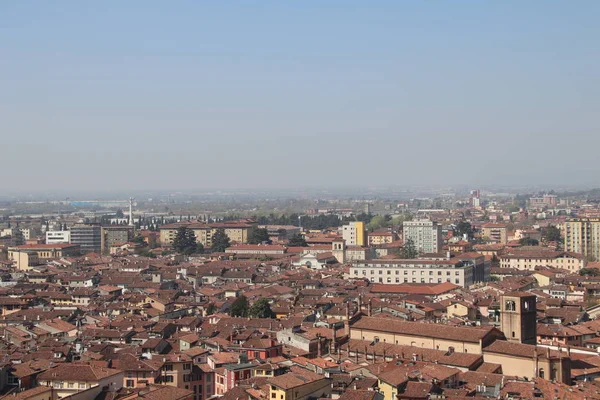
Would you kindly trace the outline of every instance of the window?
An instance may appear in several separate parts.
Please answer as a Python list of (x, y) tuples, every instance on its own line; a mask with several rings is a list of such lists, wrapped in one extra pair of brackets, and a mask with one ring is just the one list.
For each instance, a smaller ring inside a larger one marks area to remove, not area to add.
[(539, 372), (539, 376), (540, 378), (544, 378), (545, 373), (543, 368), (540, 368)]
[(505, 310), (508, 311), (516, 311), (516, 306), (515, 302), (511, 300), (507, 300), (505, 303)]
[(126, 380), (126, 387), (133, 387), (134, 385), (134, 380)]
[(183, 369), (186, 370), (190, 370), (191, 368), (191, 364), (187, 363), (183, 365)]
[(74, 388), (74, 383), (70, 382), (68, 384), (68, 388)]
[(79, 386), (78, 384), (79, 389), (85, 389), (86, 386), (85, 383), (79, 383)]

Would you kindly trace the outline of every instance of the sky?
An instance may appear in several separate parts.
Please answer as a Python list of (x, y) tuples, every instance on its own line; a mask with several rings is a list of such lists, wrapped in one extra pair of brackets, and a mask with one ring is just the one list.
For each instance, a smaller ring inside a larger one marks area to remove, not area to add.
[(600, 24), (600, 1), (576, 1), (399, 1), (308, 0), (296, 1), (104, 1), (100, 2), (7, 0), (0, 3), (0, 173), (1, 191), (86, 190), (252, 188), (285, 188), (386, 185), (594, 184), (600, 172), (598, 160), (600, 103)]

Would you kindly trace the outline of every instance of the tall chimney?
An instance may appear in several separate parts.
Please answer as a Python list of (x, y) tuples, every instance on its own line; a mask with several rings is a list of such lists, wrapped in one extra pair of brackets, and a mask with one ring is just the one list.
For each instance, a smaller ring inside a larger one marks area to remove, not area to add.
[(335, 352), (336, 348), (336, 331), (335, 324), (332, 328), (332, 338), (330, 348), (330, 353), (332, 356)]
[(317, 334), (317, 357), (321, 357), (322, 353), (320, 352), (322, 351), (321, 346), (321, 339), (320, 334)]
[(369, 299), (368, 304), (368, 306), (367, 313), (370, 318), (372, 315), (372, 299)]

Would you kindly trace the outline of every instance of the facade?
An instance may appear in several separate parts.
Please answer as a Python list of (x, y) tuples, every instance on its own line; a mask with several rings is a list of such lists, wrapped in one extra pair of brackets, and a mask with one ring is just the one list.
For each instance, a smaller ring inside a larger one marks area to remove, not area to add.
[(331, 393), (331, 382), (322, 375), (312, 372), (300, 367), (293, 366), (287, 374), (274, 377), (269, 379), (270, 389), (270, 399), (283, 400), (303, 400), (323, 398), (329, 397)]
[(46, 244), (70, 243), (70, 231), (47, 231), (46, 234)]
[(449, 282), (464, 287), (468, 287), (475, 282), (475, 265), (471, 263), (466, 263), (458, 259), (436, 260), (406, 260), (392, 259), (379, 260), (368, 260), (358, 261), (352, 264), (350, 268), (350, 278), (364, 278), (376, 283), (392, 284), (405, 283), (438, 283)]
[(394, 242), (398, 238), (393, 231), (386, 229), (381, 230), (377, 230), (373, 232), (368, 233), (367, 237), (369, 246), (373, 246), (387, 244)]
[(71, 234), (71, 243), (79, 245), (83, 253), (93, 252), (100, 253), (102, 250), (102, 227), (98, 224), (75, 224), (70, 228)]
[(534, 271), (536, 267), (541, 266), (562, 269), (572, 273), (576, 273), (585, 267), (587, 263), (586, 258), (580, 254), (567, 252), (543, 251), (515, 251), (511, 253), (499, 256), (501, 268), (509, 268), (523, 270)]
[(350, 324), (350, 339), (361, 340), (378, 343), (380, 342), (398, 345), (413, 346), (428, 349), (432, 349), (463, 353), (482, 354), (483, 348), (504, 336), (498, 329), (491, 327), (474, 328), (453, 326), (445, 326), (441, 330), (439, 325), (426, 323), (404, 321), (396, 319), (369, 317), (362, 317)]
[(563, 354), (559, 352), (538, 346), (508, 342), (499, 340), (484, 349), (483, 354), (485, 363), (496, 364), (501, 365), (503, 374), (529, 379), (540, 378), (561, 382), (568, 385), (571, 384), (571, 359), (567, 353)]
[(508, 238), (507, 229), (507, 225), (500, 223), (487, 223), (482, 225), (481, 232), (482, 237), (488, 237), (491, 243), (503, 244), (503, 245), (507, 244)]
[(564, 225), (564, 247), (566, 251), (583, 254), (588, 260), (595, 261), (600, 260), (600, 218), (576, 218), (567, 220)]
[(101, 228), (102, 238), (102, 252), (108, 252), (111, 247), (118, 243), (124, 243), (128, 242), (132, 240), (134, 235), (134, 226), (122, 226), (117, 225), (113, 226), (104, 226)]
[(558, 197), (555, 195), (550, 195), (548, 194), (541, 197), (530, 197), (529, 202), (531, 208), (538, 208), (538, 209), (546, 207), (553, 208), (557, 207), (558, 203)]
[(405, 221), (403, 224), (403, 242), (407, 243), (410, 238), (418, 252), (423, 253), (439, 253), (442, 249), (442, 226), (439, 224), (430, 220), (421, 220), (417, 221)]
[(212, 247), (212, 237), (218, 229), (223, 229), (232, 243), (243, 244), (247, 243), (249, 230), (255, 225), (244, 222), (229, 221), (227, 222), (210, 224), (198, 222), (181, 222), (160, 226), (160, 241), (163, 246), (171, 246), (176, 235), (178, 228), (184, 226), (192, 230), (196, 236), (196, 240), (206, 248)]
[(354, 221), (342, 227), (342, 236), (347, 246), (362, 246), (366, 245), (366, 241), (365, 226), (364, 222), (358, 221)]
[(537, 324), (536, 303), (536, 296), (529, 293), (514, 292), (505, 294), (500, 298), (501, 308), (501, 312), (500, 316), (501, 322), (501, 329), (508, 341), (515, 343), (528, 344), (536, 344), (537, 337), (536, 328)]
[(8, 248), (8, 253), (9, 259), (14, 260), (17, 252), (23, 252), (32, 253), (37, 255), (39, 259), (61, 258), (62, 257), (80, 255), (80, 246), (73, 244), (28, 244)]
[(38, 382), (42, 385), (52, 387), (59, 398), (70, 396), (82, 391), (96, 387), (100, 389), (106, 386), (119, 390), (123, 385), (123, 371), (114, 369), (98, 367), (88, 364), (69, 364), (65, 363), (45, 371), (38, 375)]

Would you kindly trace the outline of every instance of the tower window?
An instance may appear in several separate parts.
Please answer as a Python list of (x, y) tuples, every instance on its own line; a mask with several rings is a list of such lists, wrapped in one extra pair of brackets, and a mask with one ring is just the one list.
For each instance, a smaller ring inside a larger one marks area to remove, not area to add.
[(516, 311), (516, 305), (514, 301), (510, 300), (509, 300), (505, 302), (505, 310), (508, 311)]

